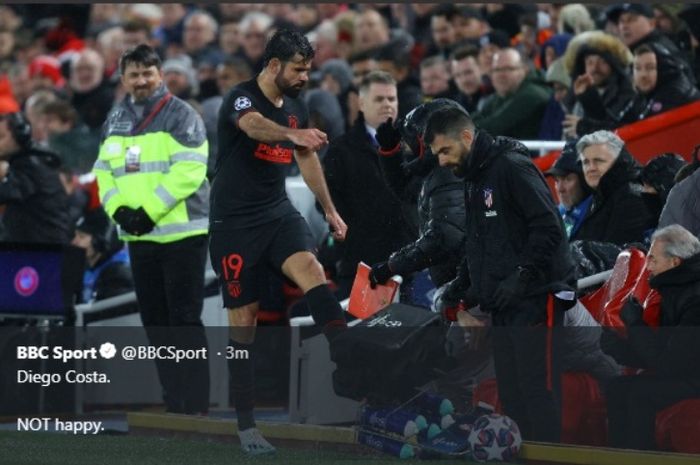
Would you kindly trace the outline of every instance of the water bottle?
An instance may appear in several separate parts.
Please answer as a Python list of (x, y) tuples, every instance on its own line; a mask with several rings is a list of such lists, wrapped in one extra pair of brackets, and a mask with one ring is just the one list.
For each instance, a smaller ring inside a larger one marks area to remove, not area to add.
[(415, 449), (410, 445), (397, 440), (363, 431), (358, 433), (358, 442), (388, 454), (403, 459), (415, 457)]
[(417, 415), (412, 412), (400, 409), (376, 408), (365, 406), (361, 408), (359, 424), (365, 425), (388, 432), (394, 433), (408, 437), (414, 436), (420, 431), (427, 428), (427, 420), (421, 415)]
[(448, 399), (435, 393), (427, 392), (423, 392), (414, 401), (419, 407), (421, 411), (438, 414), (442, 417), (443, 416), (452, 414), (454, 411), (453, 403)]
[(440, 416), (438, 415), (424, 415), (428, 423), (435, 424), (439, 426), (443, 431), (453, 425), (456, 421), (452, 414)]

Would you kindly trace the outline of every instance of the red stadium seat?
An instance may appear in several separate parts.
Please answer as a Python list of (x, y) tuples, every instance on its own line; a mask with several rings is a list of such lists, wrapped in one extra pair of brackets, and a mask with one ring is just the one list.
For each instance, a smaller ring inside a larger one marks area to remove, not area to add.
[[(562, 375), (562, 442), (572, 444), (599, 446), (605, 445), (607, 436), (606, 413), (605, 401), (601, 393), (597, 380), (585, 373), (573, 372), (567, 372)], [(502, 408), (498, 396), (497, 382), (493, 377), (482, 381), (475, 389), (473, 395), (473, 405), (477, 406), (480, 401), (494, 407), (497, 413), (502, 413)]]
[(622, 299), (628, 295), (630, 291), (636, 283), (637, 279), (643, 268), (645, 263), (645, 256), (643, 252), (634, 248), (623, 251), (619, 254), (615, 263), (612, 274), (601, 288), (580, 298), (580, 301), (598, 322), (603, 324), (604, 316), (607, 312), (613, 311), (615, 305), (621, 305)]
[(669, 407), (658, 413), (656, 417), (656, 439), (659, 449), (685, 453), (689, 453), (700, 454), (700, 399), (689, 399), (680, 402)]

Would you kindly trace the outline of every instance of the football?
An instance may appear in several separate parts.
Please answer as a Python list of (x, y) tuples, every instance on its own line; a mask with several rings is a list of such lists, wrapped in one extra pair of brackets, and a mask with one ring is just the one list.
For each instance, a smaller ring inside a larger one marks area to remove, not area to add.
[(516, 459), (522, 443), (522, 438), (517, 424), (509, 417), (493, 413), (487, 415), (483, 415), (476, 420), (469, 435), (468, 441), (472, 457), (476, 462), (499, 461), (512, 461)]

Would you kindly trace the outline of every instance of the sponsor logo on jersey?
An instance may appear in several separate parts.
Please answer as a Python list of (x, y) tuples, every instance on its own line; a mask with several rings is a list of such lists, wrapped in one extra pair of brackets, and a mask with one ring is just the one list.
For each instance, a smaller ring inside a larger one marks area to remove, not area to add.
[(252, 104), (251, 100), (248, 97), (242, 96), (235, 98), (234, 105), (234, 107), (236, 111), (240, 111), (244, 109), (251, 108)]
[(293, 148), (285, 148), (278, 144), (273, 146), (263, 143), (259, 143), (254, 153), (255, 158), (265, 160), (273, 163), (290, 164), (292, 160), (293, 152)]
[(289, 115), (288, 118), (288, 126), (293, 129), (297, 129), (298, 125), (298, 120), (296, 116), (294, 115)]

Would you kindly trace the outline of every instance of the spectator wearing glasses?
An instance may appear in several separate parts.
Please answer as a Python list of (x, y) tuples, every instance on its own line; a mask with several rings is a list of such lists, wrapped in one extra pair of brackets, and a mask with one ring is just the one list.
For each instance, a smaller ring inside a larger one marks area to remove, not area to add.
[(519, 51), (513, 48), (505, 48), (494, 55), (491, 71), (491, 78), (495, 93), (487, 98), (482, 110), (473, 115), (474, 123), (481, 129), (495, 135), (523, 139), (536, 139), (540, 126), (551, 92), (544, 82), (531, 75), (530, 76)]

